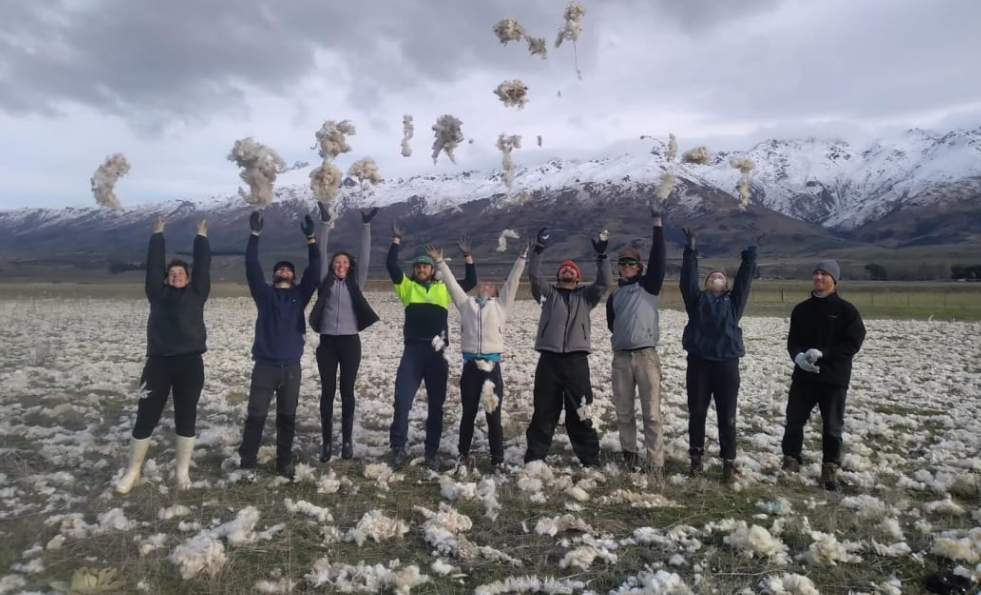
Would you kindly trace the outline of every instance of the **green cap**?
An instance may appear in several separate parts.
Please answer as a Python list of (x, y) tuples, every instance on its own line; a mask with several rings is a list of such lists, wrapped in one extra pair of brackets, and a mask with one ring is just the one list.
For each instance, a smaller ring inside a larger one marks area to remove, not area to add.
[(413, 260), (411, 264), (413, 266), (421, 264), (426, 264), (430, 266), (435, 268), (435, 263), (433, 259), (427, 255), (420, 255)]

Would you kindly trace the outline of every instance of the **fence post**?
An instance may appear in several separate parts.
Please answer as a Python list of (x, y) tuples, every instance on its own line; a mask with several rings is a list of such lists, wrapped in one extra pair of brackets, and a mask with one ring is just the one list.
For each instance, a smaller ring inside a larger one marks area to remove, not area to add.
[(906, 293), (906, 306), (909, 307), (910, 305), (910, 294), (908, 293)]
[(781, 303), (785, 303), (785, 290), (782, 289), (781, 292)]
[(870, 305), (873, 305), (874, 307), (874, 293), (870, 293)]

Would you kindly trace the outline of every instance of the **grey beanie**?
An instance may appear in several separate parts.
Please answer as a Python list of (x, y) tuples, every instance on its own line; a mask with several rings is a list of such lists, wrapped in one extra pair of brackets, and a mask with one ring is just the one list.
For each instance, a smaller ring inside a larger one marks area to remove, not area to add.
[(834, 280), (836, 284), (839, 282), (840, 276), (840, 268), (835, 259), (820, 260), (814, 267), (814, 271), (821, 270), (829, 274)]

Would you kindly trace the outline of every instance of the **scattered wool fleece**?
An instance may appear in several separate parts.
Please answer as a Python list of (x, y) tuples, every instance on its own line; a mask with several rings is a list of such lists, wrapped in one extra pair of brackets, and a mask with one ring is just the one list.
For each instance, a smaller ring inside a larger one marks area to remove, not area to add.
[(738, 521), (729, 535), (724, 538), (725, 543), (742, 552), (745, 557), (752, 558), (757, 556), (770, 558), (776, 565), (784, 565), (789, 564), (787, 545), (778, 538), (772, 536), (766, 528), (756, 525), (749, 527), (745, 521)]
[(765, 578), (759, 583), (763, 593), (769, 595), (820, 595), (820, 593), (812, 581), (805, 576), (791, 573), (786, 573), (778, 576), (776, 575)]
[(367, 565), (363, 562), (353, 565), (338, 563), (330, 563), (327, 557), (322, 557), (315, 562), (311, 570), (303, 577), (314, 588), (326, 585), (341, 593), (381, 593), (390, 591), (397, 595), (409, 595), (412, 589), (420, 585), (430, 582), (431, 578), (427, 575), (421, 574), (418, 566), (412, 565), (400, 568), (400, 560), (391, 560), (387, 566), (381, 564)]
[(547, 595), (572, 595), (577, 591), (581, 591), (587, 585), (581, 581), (565, 579), (556, 579), (549, 577), (541, 579), (534, 575), (517, 577), (509, 576), (502, 580), (478, 586), (474, 591), (474, 595), (538, 594), (543, 593)]
[(854, 552), (861, 551), (863, 545), (853, 542), (839, 542), (835, 535), (814, 530), (810, 535), (813, 540), (806, 552), (796, 558), (810, 565), (819, 566), (836, 566), (840, 563), (859, 563), (863, 559)]
[(345, 541), (354, 541), (360, 548), (369, 538), (377, 543), (392, 539), (399, 539), (410, 530), (408, 524), (400, 519), (394, 519), (386, 516), (382, 511), (375, 509), (364, 514), (355, 527), (350, 530), (345, 536)]

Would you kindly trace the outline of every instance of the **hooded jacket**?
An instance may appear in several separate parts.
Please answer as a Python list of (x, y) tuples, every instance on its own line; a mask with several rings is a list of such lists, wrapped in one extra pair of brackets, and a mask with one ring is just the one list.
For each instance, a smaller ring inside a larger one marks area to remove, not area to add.
[(698, 267), (697, 252), (686, 247), (684, 251), (680, 287), (689, 319), (683, 333), (682, 343), (689, 356), (711, 361), (721, 361), (740, 358), (746, 354), (739, 322), (744, 312), (750, 288), (756, 269), (756, 247), (752, 246), (741, 254), (742, 261), (731, 290), (719, 295), (700, 288)]
[(577, 352), (589, 352), (591, 348), (591, 326), (590, 313), (599, 303), (603, 297), (612, 277), (609, 264), (605, 254), (597, 257), (597, 279), (593, 284), (579, 286), (574, 289), (563, 289), (549, 283), (547, 279), (540, 275), (542, 252), (536, 249), (530, 258), (529, 267), (529, 276), (532, 296), (542, 309), (537, 332), (535, 347), (537, 351), (563, 354)]
[[(369, 264), (371, 236), (370, 223), (363, 225), (359, 260), (351, 259), (350, 267), (344, 279), (337, 278), (331, 265), (332, 259), (328, 257), (329, 224), (320, 223), (317, 229), (317, 241), (322, 262), (319, 278), (318, 296), (311, 311), (309, 318), (310, 327), (316, 332), (324, 334), (325, 329), (335, 332), (326, 334), (352, 335), (364, 330), (379, 320), (379, 317), (371, 307), (361, 289), (366, 283)], [(325, 319), (328, 315), (334, 317), (333, 324), (325, 324)]]
[(147, 357), (162, 357), (203, 353), (207, 351), (207, 334), (203, 316), (204, 305), (210, 293), (210, 269), (211, 255), (207, 236), (195, 235), (193, 247), (193, 258), (188, 285), (178, 289), (165, 283), (167, 272), (165, 260), (166, 249), (163, 232), (152, 234), (149, 241), (145, 282), (145, 293), (151, 307), (147, 323)]

